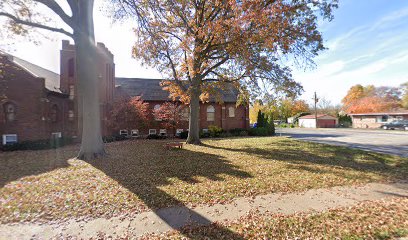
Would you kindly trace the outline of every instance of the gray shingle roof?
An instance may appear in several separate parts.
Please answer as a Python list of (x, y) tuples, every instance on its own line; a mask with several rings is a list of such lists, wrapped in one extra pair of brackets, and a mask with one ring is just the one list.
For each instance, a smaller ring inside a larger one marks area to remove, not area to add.
[(25, 70), (31, 74), (36, 77), (43, 78), (45, 79), (45, 88), (51, 91), (61, 93), (60, 86), (60, 75), (56, 73), (29, 62), (22, 59), (6, 53), (0, 51), (0, 54), (3, 55), (7, 56), (8, 59)]
[[(162, 101), (166, 101), (170, 100), (169, 93), (161, 88), (160, 83), (164, 79), (155, 79), (133, 78), (116, 78), (115, 82), (116, 86), (121, 88), (124, 92), (130, 96), (142, 96), (142, 99), (146, 101), (155, 101), (153, 100)], [(232, 87), (228, 90), (221, 90), (224, 102), (237, 102), (238, 91)], [(210, 101), (214, 102), (214, 97)]]

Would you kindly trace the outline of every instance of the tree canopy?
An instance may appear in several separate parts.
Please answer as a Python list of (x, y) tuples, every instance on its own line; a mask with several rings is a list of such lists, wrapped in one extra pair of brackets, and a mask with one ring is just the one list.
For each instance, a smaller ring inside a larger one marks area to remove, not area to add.
[(403, 89), (403, 85), (400, 87), (390, 87), (388, 86), (376, 87), (372, 85), (365, 86), (359, 85), (352, 86), (342, 101), (343, 105), (343, 109), (348, 113), (380, 112), (384, 111), (388, 111), (402, 107), (403, 101), (401, 100)]
[(248, 101), (249, 95), (256, 96), (266, 89), (269, 94), (281, 92), (293, 96), (301, 92), (301, 87), (292, 77), (290, 68), (284, 65), (282, 59), (289, 57), (299, 64), (313, 64), (312, 58), (324, 49), (322, 37), (316, 26), (319, 14), (327, 19), (332, 19), (332, 10), (337, 7), (337, 0), (295, 0), (287, 1), (253, 0), (235, 1), (213, 0), (171, 0), (167, 1), (151, 0), (115, 0), (116, 6), (115, 17), (120, 18), (127, 16), (134, 17), (137, 23), (136, 34), (136, 42), (133, 48), (133, 56), (149, 66), (157, 68), (168, 81), (162, 83), (172, 96), (190, 104), (190, 120), (189, 143), (199, 143), (198, 128), (198, 108), (200, 99), (205, 102), (211, 96), (216, 97), (224, 89), (232, 86), (240, 90), (240, 101)]

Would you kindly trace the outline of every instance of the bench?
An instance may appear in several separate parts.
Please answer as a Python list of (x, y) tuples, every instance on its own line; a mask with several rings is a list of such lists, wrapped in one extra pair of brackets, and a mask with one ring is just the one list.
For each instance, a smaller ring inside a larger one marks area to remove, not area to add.
[(163, 146), (168, 150), (169, 150), (173, 147), (176, 147), (182, 149), (183, 147), (183, 143), (181, 142), (169, 142), (171, 143), (167, 143)]

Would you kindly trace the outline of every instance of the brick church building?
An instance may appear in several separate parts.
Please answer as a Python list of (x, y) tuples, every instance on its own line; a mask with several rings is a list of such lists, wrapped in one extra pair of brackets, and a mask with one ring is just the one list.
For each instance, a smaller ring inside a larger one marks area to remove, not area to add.
[[(25, 141), (43, 140), (52, 138), (65, 137), (80, 138), (80, 122), (78, 111), (76, 71), (75, 66), (75, 47), (67, 41), (63, 41), (60, 53), (60, 74), (58, 74), (6, 53), (0, 51), (0, 134), (2, 138), (2, 144)], [(137, 96), (141, 96), (144, 101), (149, 103), (149, 107), (152, 111), (166, 101), (170, 101), (168, 92), (162, 89), (160, 85), (161, 79), (119, 78), (115, 78), (115, 72), (114, 55), (101, 43), (97, 44), (99, 56), (96, 60), (98, 69), (101, 114), (102, 134), (108, 136), (119, 134), (118, 129), (112, 129), (109, 124), (110, 113), (115, 104), (115, 100)], [(215, 125), (227, 130), (235, 128), (249, 128), (249, 106), (236, 106), (237, 91), (232, 90), (223, 92), (223, 104), (212, 101), (200, 105), (200, 128), (205, 130), (210, 125)], [(160, 133), (159, 123), (157, 129), (140, 130), (140, 135), (146, 135), (153, 132)], [(188, 129), (188, 118), (184, 123), (177, 127), (179, 131)], [(120, 129), (131, 132), (133, 129)], [(151, 117), (150, 121), (158, 121)]]

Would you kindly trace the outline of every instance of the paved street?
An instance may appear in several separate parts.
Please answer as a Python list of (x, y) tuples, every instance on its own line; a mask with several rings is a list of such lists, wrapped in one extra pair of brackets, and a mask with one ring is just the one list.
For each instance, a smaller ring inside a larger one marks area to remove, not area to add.
[(290, 136), (297, 139), (322, 143), (344, 146), (366, 150), (408, 157), (408, 131), (394, 131), (358, 129), (311, 129), (299, 128), (289, 129), (291, 128), (282, 129), (276, 128), (277, 135)]

